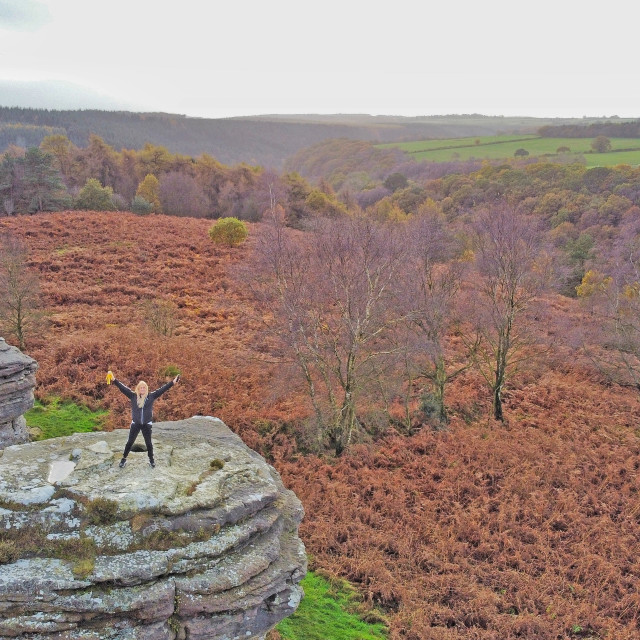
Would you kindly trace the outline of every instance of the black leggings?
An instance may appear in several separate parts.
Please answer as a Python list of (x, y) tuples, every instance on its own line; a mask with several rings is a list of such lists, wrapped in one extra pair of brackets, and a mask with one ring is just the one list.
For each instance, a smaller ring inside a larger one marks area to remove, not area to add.
[(142, 432), (147, 449), (149, 459), (152, 463), (154, 460), (153, 451), (153, 447), (151, 439), (152, 433), (152, 424), (142, 424), (131, 422), (130, 431), (123, 455), (123, 459), (127, 457), (140, 431)]

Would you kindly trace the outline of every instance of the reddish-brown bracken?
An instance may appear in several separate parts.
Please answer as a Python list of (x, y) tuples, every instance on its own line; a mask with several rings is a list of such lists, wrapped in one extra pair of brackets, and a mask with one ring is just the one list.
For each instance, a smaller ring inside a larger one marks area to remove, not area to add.
[[(213, 245), (206, 234), (211, 221), (155, 215), (143, 218), (121, 213), (68, 212), (0, 219), (0, 232), (11, 231), (28, 244), (31, 266), (40, 274), (44, 305), (50, 313), (50, 325), (43, 335), (28, 337), (28, 353), (39, 362), (37, 396), (57, 395), (110, 411), (107, 429), (127, 427), (127, 415), (122, 396), (104, 384), (108, 368), (127, 384), (145, 378), (153, 388), (162, 384), (164, 367), (178, 367), (183, 382), (158, 402), (156, 420), (172, 420), (195, 414), (217, 415), (271, 461), (303, 502), (306, 514), (300, 531), (314, 564), (356, 583), (366, 598), (388, 611), (392, 638), (412, 640), (485, 640), (591, 638), (637, 640), (640, 636), (640, 433), (637, 422), (640, 406), (636, 392), (606, 384), (561, 340), (550, 358), (514, 379), (505, 396), (505, 424), (490, 420), (490, 396), (473, 371), (453, 382), (447, 396), (452, 418), (448, 431), (434, 432), (425, 427), (411, 437), (391, 434), (373, 444), (353, 446), (339, 459), (298, 453), (290, 429), (277, 429), (278, 424), (300, 425), (308, 410), (303, 394), (276, 382), (269, 312), (262, 309), (236, 271), (245, 260), (260, 226), (251, 224), (248, 245), (232, 249)], [(156, 334), (144, 323), (143, 300), (163, 299), (176, 304), (177, 328), (171, 337)], [(549, 310), (563, 326), (582, 321), (576, 301), (559, 297), (550, 299)]]

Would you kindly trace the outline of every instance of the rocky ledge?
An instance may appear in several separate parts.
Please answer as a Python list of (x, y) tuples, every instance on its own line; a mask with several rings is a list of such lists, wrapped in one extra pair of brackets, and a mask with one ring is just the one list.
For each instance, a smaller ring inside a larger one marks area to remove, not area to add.
[(29, 441), (29, 435), (23, 414), (34, 405), (35, 373), (37, 369), (37, 362), (24, 354), (16, 348), (7, 344), (4, 339), (0, 337), (0, 448), (10, 445)]
[(124, 468), (117, 466), (129, 431), (90, 433), (7, 447), (0, 457), (0, 638), (87, 640), (262, 639), (268, 630), (295, 610), (303, 593), (298, 584), (306, 572), (306, 556), (297, 531), (304, 512), (295, 494), (285, 489), (277, 472), (217, 418), (196, 417), (182, 421), (158, 423), (153, 427), (156, 468), (149, 467), (146, 451), (132, 451)]

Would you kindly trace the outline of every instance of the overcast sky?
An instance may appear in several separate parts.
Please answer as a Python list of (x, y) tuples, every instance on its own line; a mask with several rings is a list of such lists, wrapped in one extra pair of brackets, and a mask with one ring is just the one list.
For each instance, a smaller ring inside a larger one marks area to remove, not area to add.
[[(0, 81), (66, 81), (103, 95), (122, 108), (212, 117), (274, 113), (361, 113), (395, 115), (420, 115), (462, 113), (494, 115), (640, 117), (640, 69), (638, 45), (639, 3), (617, 0), (592, 5), (581, 0), (539, 0), (533, 3), (510, 0), (449, 0), (337, 1), (251, 0), (237, 1), (185, 0), (169, 3), (147, 0), (0, 0)], [(7, 106), (7, 98), (0, 93), (0, 105)]]

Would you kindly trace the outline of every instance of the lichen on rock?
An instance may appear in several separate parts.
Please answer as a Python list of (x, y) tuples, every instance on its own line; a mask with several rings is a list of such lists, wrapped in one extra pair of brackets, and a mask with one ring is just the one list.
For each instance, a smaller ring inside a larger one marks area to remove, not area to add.
[[(284, 487), (278, 473), (217, 418), (196, 417), (181, 421), (154, 424), (153, 431), (156, 467), (149, 467), (146, 452), (132, 452), (124, 469), (118, 466), (128, 431), (80, 434), (5, 448), (0, 459), (0, 544), (7, 545), (4, 564), (0, 564), (0, 639), (26, 635), (33, 640), (127, 639), (259, 639), (282, 618), (294, 612), (302, 595), (299, 583), (306, 571), (306, 557), (297, 530), (304, 513), (297, 497)], [(51, 475), (52, 470), (71, 460), (75, 464), (65, 466), (65, 474)]]

